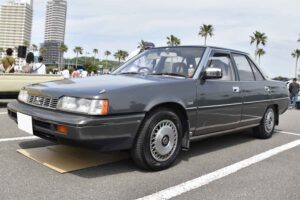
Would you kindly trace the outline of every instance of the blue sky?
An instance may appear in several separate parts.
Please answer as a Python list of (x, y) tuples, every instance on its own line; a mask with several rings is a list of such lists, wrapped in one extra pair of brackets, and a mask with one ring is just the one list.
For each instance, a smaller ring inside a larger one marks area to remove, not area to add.
[[(130, 52), (134, 50), (141, 39), (154, 42), (158, 46), (166, 46), (166, 36), (173, 34), (181, 39), (183, 45), (203, 45), (203, 39), (198, 36), (199, 28), (203, 23), (209, 24), (213, 24), (215, 28), (215, 35), (208, 39), (208, 45), (226, 47), (244, 51), (253, 55), (255, 47), (250, 45), (250, 34), (256, 30), (267, 33), (268, 39), (267, 45), (264, 47), (267, 54), (261, 59), (261, 68), (271, 77), (280, 75), (292, 77), (295, 67), (295, 60), (291, 56), (292, 51), (300, 47), (300, 42), (297, 42), (300, 32), (300, 0), (242, 0), (238, 1), (234, 0), (147, 0), (101, 0), (97, 1), (93, 0), (68, 0), (68, 12), (66, 34), (66, 43), (70, 50), (67, 54), (67, 57), (74, 56), (72, 49), (76, 46), (82, 46), (86, 52), (92, 52), (93, 47), (100, 50), (99, 58), (103, 58), (103, 51), (108, 50), (113, 52), (120, 48)], [(44, 38), (44, 24), (45, 18), (46, 0), (34, 0), (34, 12), (32, 42), (36, 44), (42, 43)], [(1, 5), (7, 0), (0, 0)]]

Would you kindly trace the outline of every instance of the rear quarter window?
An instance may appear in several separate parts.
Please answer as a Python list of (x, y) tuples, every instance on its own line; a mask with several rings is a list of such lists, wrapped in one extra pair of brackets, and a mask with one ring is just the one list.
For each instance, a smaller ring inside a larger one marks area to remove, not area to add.
[(261, 81), (265, 80), (263, 76), (259, 70), (253, 62), (249, 59), (249, 62), (252, 68), (256, 81)]

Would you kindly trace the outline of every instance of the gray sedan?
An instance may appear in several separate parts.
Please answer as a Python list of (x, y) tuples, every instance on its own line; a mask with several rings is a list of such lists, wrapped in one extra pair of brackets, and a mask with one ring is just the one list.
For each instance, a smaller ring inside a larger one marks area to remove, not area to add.
[(151, 170), (162, 170), (172, 165), (182, 149), (189, 150), (190, 142), (205, 137), (253, 128), (256, 137), (264, 139), (272, 137), (275, 125), (279, 123), (279, 115), (287, 110), (289, 103), (288, 93), (284, 83), (267, 80), (262, 72), (246, 53), (228, 49), (212, 47), (192, 46), (182, 46), (178, 47), (164, 47), (150, 49), (131, 59), (111, 74), (83, 79), (73, 79), (36, 84), (25, 87), (20, 93), (17, 101), (8, 104), (8, 115), (18, 123), (18, 127), (23, 130), (42, 138), (58, 143), (91, 147), (104, 151), (121, 150), (131, 150), (132, 157), (138, 166)]

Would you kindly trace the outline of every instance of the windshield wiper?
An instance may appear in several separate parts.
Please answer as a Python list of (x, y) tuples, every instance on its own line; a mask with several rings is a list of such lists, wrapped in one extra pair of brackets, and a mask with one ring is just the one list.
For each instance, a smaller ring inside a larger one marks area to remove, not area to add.
[(187, 77), (181, 74), (173, 73), (154, 73), (150, 75), (163, 75), (174, 76), (185, 77), (185, 78)]

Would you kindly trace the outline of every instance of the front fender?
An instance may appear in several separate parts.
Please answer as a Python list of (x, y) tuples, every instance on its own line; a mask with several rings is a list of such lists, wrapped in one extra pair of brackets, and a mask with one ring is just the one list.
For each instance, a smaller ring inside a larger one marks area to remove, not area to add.
[(184, 102), (180, 99), (175, 97), (165, 96), (161, 96), (156, 98), (155, 98), (149, 101), (149, 102), (145, 108), (144, 112), (149, 112), (151, 110), (155, 107), (163, 104), (172, 103), (178, 104), (185, 109), (186, 109), (186, 106)]

